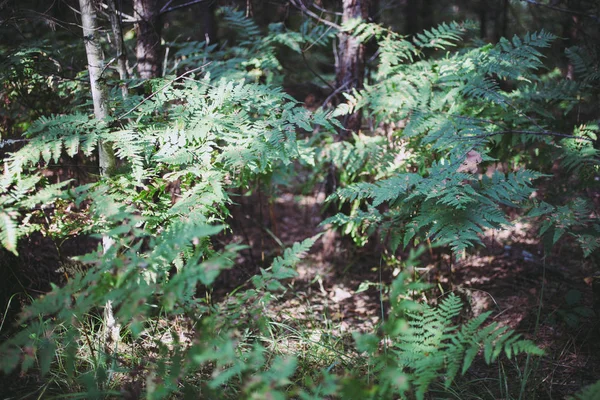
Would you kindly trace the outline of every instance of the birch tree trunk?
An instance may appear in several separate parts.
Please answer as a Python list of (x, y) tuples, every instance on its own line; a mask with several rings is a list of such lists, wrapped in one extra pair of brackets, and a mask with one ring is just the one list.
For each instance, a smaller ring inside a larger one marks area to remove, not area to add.
[[(95, 117), (99, 120), (104, 120), (109, 116), (108, 107), (108, 93), (105, 81), (101, 79), (101, 75), (104, 69), (104, 64), (102, 52), (99, 41), (97, 18), (97, 14), (93, 4), (93, 0), (79, 0), (82, 22), (83, 33), (87, 59)], [(116, 164), (114, 152), (110, 144), (100, 141), (98, 147), (100, 172), (102, 176), (109, 176), (115, 173)]]
[[(338, 49), (338, 56), (336, 60), (336, 84), (338, 88), (342, 88), (346, 93), (352, 89), (362, 89), (364, 84), (365, 62), (365, 45), (360, 43), (359, 39), (341, 31), (338, 35), (339, 42)], [(343, 0), (343, 9), (342, 22), (345, 23), (353, 19), (361, 19), (366, 21), (368, 16), (368, 8), (369, 0)], [(342, 122), (343, 126), (347, 129), (340, 134), (340, 139), (344, 140), (349, 137), (351, 131), (357, 131), (360, 129), (362, 120), (360, 110), (346, 117)]]
[(136, 47), (137, 71), (142, 79), (148, 79), (160, 76), (162, 68), (161, 34), (160, 11), (158, 0), (133, 0), (134, 18), (137, 19), (136, 27), (137, 41)]
[[(87, 58), (95, 118), (99, 120), (103, 120), (107, 119), (109, 115), (108, 106), (108, 92), (105, 81), (101, 76), (104, 69), (104, 62), (98, 32), (97, 14), (93, 0), (79, 0), (84, 40)], [(104, 177), (110, 176), (115, 173), (116, 161), (114, 151), (110, 143), (99, 141), (98, 146), (100, 175)], [(105, 307), (105, 338), (112, 341), (112, 343), (118, 343), (120, 336), (120, 328), (114, 317), (112, 304), (109, 300)], [(103, 239), (103, 249), (105, 253), (113, 243), (111, 239), (106, 236)]]

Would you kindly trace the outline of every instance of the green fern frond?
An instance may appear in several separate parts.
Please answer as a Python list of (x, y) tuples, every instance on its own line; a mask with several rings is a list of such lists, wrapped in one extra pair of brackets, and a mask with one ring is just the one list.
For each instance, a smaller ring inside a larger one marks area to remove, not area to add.
[(40, 159), (47, 163), (51, 161), (57, 162), (64, 151), (70, 156), (77, 154), (80, 150), (86, 155), (90, 155), (96, 147), (99, 138), (106, 128), (104, 124), (91, 119), (87, 115), (79, 114), (71, 114), (67, 115), (59, 115), (48, 117), (42, 117), (34, 122), (25, 134), (30, 138), (27, 144), (18, 151), (10, 155), (9, 166), (11, 173), (18, 173), (28, 166), (38, 163)]
[(444, 49), (451, 46), (456, 46), (458, 41), (461, 40), (466, 30), (460, 24), (453, 22), (449, 24), (443, 23), (429, 30), (425, 30), (421, 33), (417, 33), (413, 39), (414, 43), (418, 46), (424, 48)]
[(570, 400), (587, 400), (596, 399), (600, 398), (600, 381), (588, 386), (574, 395), (568, 398)]
[(222, 7), (218, 9), (222, 15), (228, 27), (239, 33), (247, 41), (251, 41), (258, 38), (261, 33), (260, 29), (256, 23), (252, 19), (247, 17), (243, 11), (237, 10), (230, 7)]
[(407, 313), (408, 325), (393, 338), (393, 353), (398, 366), (402, 372), (411, 374), (411, 382), (415, 387), (415, 394), (418, 399), (423, 399), (430, 385), (443, 377), (445, 386), (449, 387), (459, 371), (463, 374), (468, 370), (477, 354), (483, 349), (484, 361), (489, 364), (496, 361), (502, 352), (509, 358), (522, 352), (539, 356), (544, 353), (530, 341), (524, 340), (512, 330), (494, 323), (484, 326), (485, 322), (491, 313), (486, 312), (460, 325), (456, 325), (456, 319), (459, 315), (463, 306), (459, 297), (451, 293), (437, 307), (423, 306), (421, 311), (412, 311)]
[(17, 256), (17, 243), (18, 235), (16, 222), (7, 211), (2, 211), (0, 214), (0, 241), (3, 247)]
[(598, 63), (598, 57), (597, 50), (593, 47), (584, 48), (576, 46), (565, 49), (566, 55), (573, 66), (576, 77), (581, 79), (586, 83), (591, 83), (600, 80), (600, 71)]

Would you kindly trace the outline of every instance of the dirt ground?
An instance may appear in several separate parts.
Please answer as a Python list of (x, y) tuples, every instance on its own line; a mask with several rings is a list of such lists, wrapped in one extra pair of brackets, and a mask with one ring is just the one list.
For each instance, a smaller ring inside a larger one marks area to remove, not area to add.
[[(435, 250), (423, 255), (418, 270), (424, 280), (437, 286), (428, 299), (432, 301), (452, 291), (460, 295), (466, 303), (466, 311), (471, 318), (491, 309), (491, 320), (510, 327), (530, 339), (546, 351), (546, 355), (535, 361), (534, 375), (530, 377), (527, 394), (538, 399), (564, 399), (600, 378), (600, 320), (594, 312), (591, 280), (595, 267), (593, 259), (583, 259), (581, 251), (566, 239), (549, 257), (543, 258), (543, 246), (537, 238), (537, 228), (520, 222), (509, 229), (486, 232), (484, 239), (485, 247), (479, 247), (458, 261), (451, 253)], [(354, 331), (374, 331), (386, 316), (385, 299), (375, 284), (365, 291), (358, 290), (362, 282), (390, 283), (393, 278), (392, 268), (383, 262), (381, 246), (371, 242), (364, 248), (357, 248), (331, 230), (326, 231), (297, 269), (298, 275), (293, 282), (293, 288), (270, 311), (280, 321), (308, 326), (327, 327), (329, 333), (342, 338)], [(323, 231), (321, 209), (324, 193), (305, 195), (282, 192), (272, 204), (261, 202), (258, 196), (242, 197), (232, 214), (238, 231), (243, 231), (245, 238), (234, 238), (249, 246), (239, 261), (248, 268), (242, 275), (253, 273), (252, 261), (269, 266), (267, 260), (280, 253), (284, 247)], [(478, 362), (456, 384), (498, 377), (498, 367)], [(519, 366), (507, 361), (503, 367), (510, 378), (514, 376), (513, 389), (518, 391), (519, 374), (524, 370), (525, 358), (518, 358)], [(221, 277), (225, 283), (241, 277), (239, 272), (229, 271)], [(475, 393), (481, 393), (481, 388), (474, 388)], [(403, 254), (397, 254), (396, 259), (402, 259)], [(490, 387), (490, 392), (495, 393), (496, 388)]]

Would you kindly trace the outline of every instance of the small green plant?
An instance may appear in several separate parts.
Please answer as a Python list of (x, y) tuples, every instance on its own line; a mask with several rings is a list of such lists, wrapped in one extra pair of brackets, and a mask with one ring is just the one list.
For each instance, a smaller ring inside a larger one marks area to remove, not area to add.
[(551, 320), (554, 318), (555, 322), (557, 318), (561, 320), (573, 329), (579, 327), (583, 321), (586, 321), (594, 317), (595, 313), (592, 309), (582, 304), (582, 294), (579, 290), (571, 289), (565, 294), (564, 301), (564, 305), (556, 310), (556, 314), (550, 316)]
[(570, 400), (581, 400), (594, 399), (600, 397), (600, 381), (599, 381), (594, 384), (588, 386), (573, 396), (569, 397)]
[(492, 312), (484, 313), (468, 321), (458, 322), (463, 306), (461, 299), (452, 293), (444, 298), (436, 308), (410, 300), (409, 292), (413, 291), (422, 292), (424, 285), (408, 281), (405, 273), (401, 273), (392, 283), (389, 293), (391, 306), (389, 319), (381, 326), (385, 336), (380, 338), (372, 334), (355, 335), (358, 351), (372, 355), (369, 361), (377, 384), (378, 397), (385, 398), (404, 396), (412, 392), (417, 399), (423, 399), (433, 383), (441, 383), (448, 390), (458, 374), (464, 374), (470, 367), (476, 356), (482, 351), (486, 364), (494, 363), (502, 353), (509, 359), (521, 353), (536, 355), (542, 355), (543, 351), (532, 342), (524, 339), (513, 331), (496, 323), (484, 324)]

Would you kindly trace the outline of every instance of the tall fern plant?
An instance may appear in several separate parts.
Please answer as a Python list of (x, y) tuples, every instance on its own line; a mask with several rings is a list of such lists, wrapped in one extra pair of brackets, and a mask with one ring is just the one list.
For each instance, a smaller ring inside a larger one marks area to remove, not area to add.
[[(84, 326), (93, 316), (95, 308), (111, 300), (117, 320), (137, 342), (154, 316), (153, 308), (159, 307), (169, 318), (184, 314), (195, 320), (209, 312), (208, 305), (195, 297), (198, 284), (210, 288), (222, 270), (233, 266), (237, 245), (216, 249), (209, 238), (222, 230), (229, 201), (228, 190), (246, 185), (257, 177), (297, 161), (313, 163), (312, 150), (295, 135), (302, 130), (312, 130), (316, 124), (333, 130), (324, 112), (310, 113), (278, 89), (258, 84), (223, 80), (213, 81), (207, 76), (201, 80), (191, 79), (154, 81), (158, 88), (153, 96), (140, 102), (135, 108), (122, 111), (115, 101), (116, 114), (126, 118), (121, 126), (110, 121), (98, 122), (83, 114), (61, 115), (42, 118), (28, 131), (29, 139), (26, 146), (7, 157), (2, 184), (2, 242), (8, 249), (15, 251), (18, 238), (36, 229), (48, 233), (48, 226), (57, 227), (49, 214), (50, 224), (36, 224), (37, 205), (63, 207), (69, 201), (69, 215), (77, 214), (87, 222), (78, 233), (107, 236), (115, 242), (107, 252), (95, 251), (80, 259), (90, 269), (70, 279), (66, 286), (33, 303), (20, 318), (22, 331), (0, 345), (3, 372), (9, 372), (21, 365), (25, 371), (36, 364), (45, 375), (55, 362), (65, 362), (72, 380), (86, 372), (75, 349), (82, 346), (97, 357), (92, 368), (114, 368), (115, 360), (103, 354), (104, 348)], [(92, 184), (77, 186), (72, 182), (50, 185), (40, 178), (39, 168), (52, 161), (57, 162), (63, 155), (92, 154), (99, 140), (110, 143), (122, 162), (121, 170)], [(257, 289), (250, 294), (260, 309), (265, 305), (256, 295), (282, 289), (274, 282), (291, 276), (290, 267), (314, 240), (295, 248), (253, 281)], [(87, 392), (109, 390), (114, 369), (107, 375), (90, 372), (98, 378), (88, 382)], [(210, 348), (195, 348), (195, 357), (204, 361), (177, 366), (192, 371), (214, 359), (202, 353), (214, 351)], [(178, 389), (175, 381), (148, 390), (168, 393)], [(217, 356), (227, 367), (235, 353)], [(212, 329), (205, 340), (222, 340)], [(180, 344), (172, 352), (179, 355), (188, 348)], [(224, 339), (223, 345), (233, 346), (233, 339)], [(226, 324), (227, 318), (215, 317), (219, 324)], [(178, 186), (177, 197), (169, 189)], [(236, 365), (246, 368), (241, 360)], [(133, 344), (125, 340), (124, 347)], [(65, 229), (63, 236), (71, 234)]]
[[(542, 233), (553, 231), (553, 244), (566, 232), (576, 237), (587, 255), (600, 244), (597, 223), (584, 216), (585, 212), (573, 211), (575, 222), (565, 225), (556, 212), (567, 205), (530, 201), (537, 180), (546, 176), (542, 172), (520, 168), (513, 171), (486, 171), (484, 167), (495, 161), (505, 162), (525, 154), (545, 151), (548, 157), (560, 158), (566, 168), (582, 168), (593, 174), (599, 170), (598, 152), (593, 145), (599, 127), (592, 123), (575, 127), (572, 131), (558, 132), (552, 128), (560, 125), (549, 109), (561, 107), (568, 112), (588, 85), (565, 80), (551, 74), (543, 75), (543, 49), (549, 46), (556, 36), (543, 31), (503, 40), (495, 45), (472, 46), (459, 41), (468, 34), (469, 25), (452, 23), (427, 31), (410, 40), (374, 24), (359, 24), (348, 28), (365, 40), (374, 37), (379, 40), (380, 54), (376, 82), (362, 91), (347, 94), (348, 101), (337, 108), (336, 114), (347, 114), (360, 107), (377, 122), (403, 127), (396, 130), (386, 151), (396, 153), (393, 160), (380, 166), (379, 171), (389, 171), (366, 181), (354, 183), (339, 189), (329, 200), (359, 204), (350, 214), (338, 214), (327, 221), (339, 226), (353, 227), (353, 231), (366, 236), (378, 231), (393, 250), (427, 237), (450, 245), (457, 254), (478, 243), (484, 230), (509, 225), (505, 207), (524, 207), (532, 210), (530, 216), (546, 218)], [(451, 53), (438, 54), (442, 51), (462, 44), (461, 48)], [(512, 139), (507, 145), (503, 138)]]
[(380, 338), (372, 334), (354, 334), (358, 350), (373, 355), (369, 360), (376, 382), (377, 398), (391, 398), (395, 397), (424, 399), (434, 383), (449, 389), (458, 375), (463, 375), (468, 371), (477, 355), (481, 353), (486, 364), (494, 363), (502, 354), (509, 359), (523, 353), (542, 356), (543, 352), (532, 342), (524, 339), (512, 330), (495, 322), (485, 324), (491, 312), (484, 313), (470, 320), (458, 323), (463, 309), (463, 304), (459, 297), (451, 293), (440, 301), (437, 307), (418, 303), (410, 299), (409, 293), (414, 291), (423, 292), (428, 286), (418, 282), (411, 282), (407, 275), (403, 272), (394, 280), (389, 289), (390, 309), (389, 317), (382, 326), (382, 330), (385, 335), (382, 347)]

